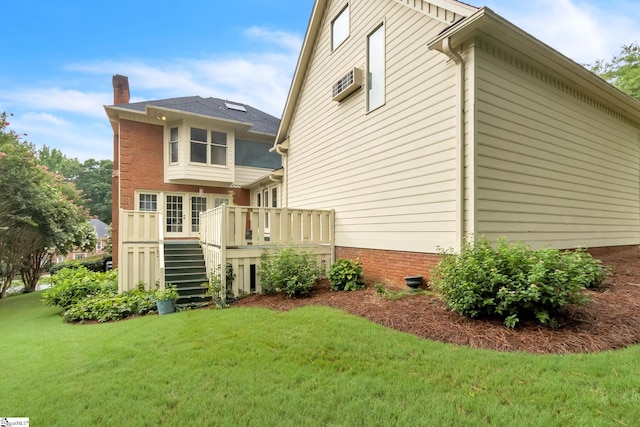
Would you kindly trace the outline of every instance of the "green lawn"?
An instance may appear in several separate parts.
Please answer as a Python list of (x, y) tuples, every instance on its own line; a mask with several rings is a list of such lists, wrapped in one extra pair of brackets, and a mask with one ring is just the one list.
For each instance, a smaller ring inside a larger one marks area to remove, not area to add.
[(620, 351), (589, 355), (539, 356), (468, 349), (424, 340), (379, 326), (357, 317), (326, 307), (306, 307), (283, 313), (251, 308), (188, 311), (164, 316), (151, 316), (109, 324), (71, 325), (62, 323), (59, 309), (44, 307), (36, 293), (0, 300), (0, 350), (3, 357), (0, 379), (0, 417), (29, 417), (32, 426), (154, 426), (158, 425), (343, 426), (597, 426), (640, 425), (640, 345)]

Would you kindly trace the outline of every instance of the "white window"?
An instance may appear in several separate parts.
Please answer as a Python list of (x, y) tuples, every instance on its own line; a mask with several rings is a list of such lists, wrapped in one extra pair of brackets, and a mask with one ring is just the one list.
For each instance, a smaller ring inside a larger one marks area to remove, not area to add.
[(103, 243), (102, 241), (98, 241), (96, 245), (96, 250), (100, 251), (103, 247)]
[(211, 164), (222, 165), (227, 165), (227, 134), (221, 132), (211, 131)]
[(83, 253), (79, 253), (81, 254), (74, 254), (74, 259), (76, 260), (85, 258), (87, 256)]
[(139, 194), (139, 211), (157, 211), (157, 194)]
[(349, 5), (347, 4), (343, 10), (337, 16), (332, 23), (332, 51), (336, 49), (348, 38), (349, 34), (350, 17), (349, 10)]
[(219, 165), (227, 165), (227, 134), (222, 132), (213, 131), (207, 132), (209, 130), (191, 127), (190, 136), (190, 161), (196, 163)]
[(190, 161), (197, 163), (207, 163), (207, 149), (208, 145), (207, 136), (207, 130), (198, 128), (191, 128), (190, 139), (190, 146), (191, 150), (190, 155)]
[(382, 24), (372, 33), (368, 36), (367, 57), (367, 67), (368, 71), (367, 86), (367, 110), (370, 111), (381, 106), (385, 103), (385, 37), (384, 24)]
[(177, 126), (170, 129), (170, 140), (169, 138), (170, 146), (170, 163), (177, 163), (179, 160), (179, 149), (178, 130)]

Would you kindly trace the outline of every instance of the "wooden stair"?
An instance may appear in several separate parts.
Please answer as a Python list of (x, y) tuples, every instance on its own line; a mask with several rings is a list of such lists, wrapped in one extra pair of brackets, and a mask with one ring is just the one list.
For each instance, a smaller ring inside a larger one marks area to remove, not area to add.
[(210, 297), (204, 297), (208, 289), (201, 285), (208, 282), (203, 252), (197, 240), (182, 240), (178, 241), (165, 241), (164, 245), (165, 261), (165, 285), (175, 285), (180, 296), (176, 303), (178, 305), (204, 304), (210, 301)]

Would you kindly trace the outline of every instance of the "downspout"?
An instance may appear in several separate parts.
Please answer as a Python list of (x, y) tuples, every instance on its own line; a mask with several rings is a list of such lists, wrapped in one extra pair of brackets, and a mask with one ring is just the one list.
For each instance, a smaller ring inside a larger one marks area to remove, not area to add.
[(282, 157), (282, 165), (284, 169), (284, 174), (282, 182), (282, 201), (281, 203), (283, 207), (288, 207), (288, 148), (283, 150), (280, 144), (275, 145), (275, 150), (269, 150), (274, 151)]
[(457, 157), (456, 188), (457, 209), (456, 218), (456, 241), (459, 251), (464, 246), (464, 211), (465, 207), (464, 196), (464, 183), (465, 151), (464, 146), (465, 124), (465, 64), (463, 59), (460, 54), (451, 48), (450, 36), (443, 40), (443, 51), (457, 66), (457, 78), (458, 76), (456, 99), (456, 116), (457, 120), (456, 127), (456, 159)]

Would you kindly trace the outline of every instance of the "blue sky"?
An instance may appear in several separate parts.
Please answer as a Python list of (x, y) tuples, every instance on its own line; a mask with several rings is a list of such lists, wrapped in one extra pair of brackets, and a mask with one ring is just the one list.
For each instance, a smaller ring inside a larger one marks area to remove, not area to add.
[[(186, 0), (179, 2), (137, 0), (100, 2), (81, 0), (62, 0), (55, 2), (36, 0), (16, 0), (3, 3), (0, 36), (3, 43), (0, 59), (0, 110), (13, 114), (10, 127), (38, 146), (47, 145), (79, 159), (112, 159), (112, 131), (102, 106), (113, 102), (111, 78), (114, 73), (129, 76), (132, 102), (192, 95), (211, 96), (250, 104), (275, 116), (281, 115), (314, 0), (278, 0), (208, 1)], [(502, 16), (579, 63), (591, 63), (600, 58), (608, 59), (619, 51), (621, 45), (640, 40), (640, 0), (485, 0), (483, 4), (475, 0), (466, 1), (476, 6), (488, 6)]]

